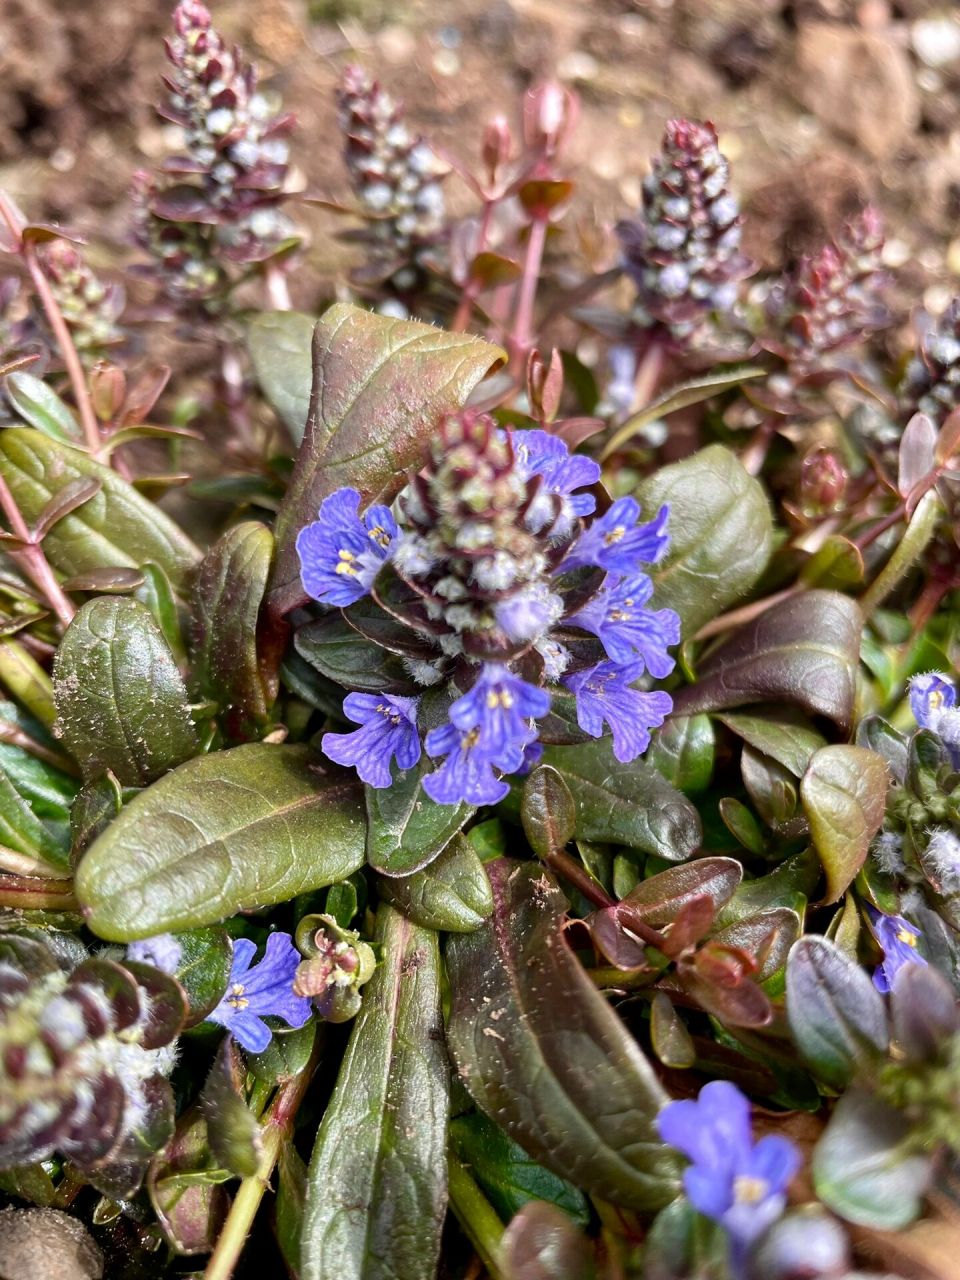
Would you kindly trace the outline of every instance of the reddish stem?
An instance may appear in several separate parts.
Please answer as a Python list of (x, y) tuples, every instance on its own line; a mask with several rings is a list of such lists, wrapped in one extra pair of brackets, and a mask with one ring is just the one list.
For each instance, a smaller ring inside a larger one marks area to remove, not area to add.
[[(465, 329), (469, 321), (474, 303), (481, 289), (481, 282), (472, 272), (465, 286), (451, 327), (453, 332), (459, 332)], [(496, 201), (485, 196), (482, 214), (474, 254), (474, 260), (485, 250), (493, 211)]]
[(530, 347), (532, 340), (533, 309), (546, 239), (548, 217), (545, 213), (535, 215), (530, 226), (527, 248), (519, 289), (514, 326), (513, 341), (519, 353), (524, 354)]
[(0, 505), (10, 525), (10, 531), (25, 544), (15, 550), (9, 550), (10, 557), (20, 563), (27, 575), (41, 593), (63, 626), (68, 626), (76, 612), (75, 607), (63, 591), (40, 545), (34, 538), (4, 478), (0, 475)]

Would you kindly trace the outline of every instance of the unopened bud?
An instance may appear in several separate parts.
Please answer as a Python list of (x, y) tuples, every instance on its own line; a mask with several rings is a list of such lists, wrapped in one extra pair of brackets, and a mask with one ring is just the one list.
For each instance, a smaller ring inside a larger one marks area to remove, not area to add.
[(840, 504), (845, 494), (848, 481), (847, 471), (834, 452), (825, 448), (818, 448), (804, 458), (801, 469), (800, 489), (801, 503), (804, 510), (811, 513), (820, 513), (832, 511)]
[(542, 422), (548, 422), (554, 419), (558, 410), (563, 387), (563, 369), (559, 351), (555, 347), (551, 353), (549, 364), (545, 363), (539, 351), (535, 350), (530, 353), (527, 366), (527, 393), (533, 415)]
[(122, 370), (117, 366), (107, 361), (97, 361), (92, 367), (89, 378), (91, 399), (95, 413), (102, 422), (111, 422), (116, 419), (123, 405), (126, 395), (126, 379)]
[(513, 150), (513, 139), (511, 129), (505, 117), (497, 116), (486, 125), (483, 137), (481, 151), (483, 161), (488, 171), (489, 181), (494, 182), (498, 170), (510, 160)]
[(528, 146), (549, 156), (556, 155), (575, 122), (579, 106), (579, 100), (575, 94), (556, 82), (549, 81), (532, 88), (525, 97), (523, 116), (524, 137)]
[(748, 1272), (751, 1280), (827, 1280), (848, 1274), (850, 1250), (845, 1231), (839, 1223), (818, 1207), (806, 1207), (788, 1213), (769, 1229), (752, 1252)]

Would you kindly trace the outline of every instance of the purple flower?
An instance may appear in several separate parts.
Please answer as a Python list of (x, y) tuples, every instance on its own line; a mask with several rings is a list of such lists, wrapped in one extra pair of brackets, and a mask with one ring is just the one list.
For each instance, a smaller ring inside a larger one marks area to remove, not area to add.
[(748, 1247), (782, 1214), (786, 1204), (786, 1188), (802, 1163), (796, 1145), (782, 1136), (768, 1135), (753, 1143), (749, 1102), (734, 1084), (720, 1080), (704, 1085), (697, 1100), (671, 1102), (657, 1116), (657, 1128), (664, 1141), (687, 1156), (693, 1163), (684, 1171), (683, 1182), (688, 1199), (699, 1212), (721, 1224), (730, 1240), (735, 1270), (739, 1270)]
[(293, 981), (302, 957), (293, 946), (289, 933), (275, 932), (268, 937), (263, 958), (257, 965), (250, 966), (258, 947), (252, 940), (242, 937), (233, 940), (233, 960), (227, 989), (221, 1001), (205, 1020), (222, 1025), (247, 1052), (261, 1053), (270, 1042), (272, 1031), (262, 1019), (268, 1016), (277, 1016), (293, 1028), (303, 1027), (311, 1015), (311, 1001), (293, 994)]
[(563, 603), (559, 596), (547, 590), (541, 584), (533, 588), (517, 592), (498, 603), (494, 609), (496, 621), (510, 639), (519, 643), (539, 638), (558, 620), (563, 611)]
[(575, 519), (591, 514), (596, 508), (594, 495), (573, 492), (594, 484), (600, 479), (601, 469), (594, 460), (582, 455), (571, 454), (567, 446), (560, 438), (542, 430), (513, 431), (512, 438), (517, 459), (529, 475), (540, 475), (542, 484), (524, 519), (531, 532), (539, 532), (555, 518), (556, 508), (550, 498), (560, 498), (560, 512), (553, 531), (557, 536), (564, 536), (572, 527)]
[[(530, 719), (546, 715), (550, 706), (550, 696), (546, 691), (524, 681), (500, 664), (485, 663), (471, 689), (452, 704), (449, 711), (450, 722), (460, 731), (480, 729), (486, 754), (503, 769), (509, 767), (501, 761), (514, 759), (536, 735), (529, 723)], [(428, 738), (428, 752), (435, 754), (430, 747)]]
[(868, 911), (874, 935), (883, 952), (884, 959), (874, 972), (873, 981), (878, 991), (886, 993), (891, 990), (897, 973), (907, 964), (917, 964), (927, 966), (927, 961), (916, 949), (920, 933), (902, 916), (885, 914), (868, 906)]
[(911, 709), (917, 724), (922, 728), (936, 730), (942, 712), (954, 708), (956, 701), (956, 690), (951, 681), (942, 673), (932, 672), (915, 676), (909, 681), (909, 698)]
[[(508, 784), (498, 779), (493, 771), (495, 762), (482, 729), (475, 727), (464, 731), (449, 723), (430, 732), (426, 740), (426, 750), (432, 756), (447, 756), (440, 768), (423, 778), (423, 788), (432, 799), (441, 804), (469, 803), (473, 805), (492, 804), (502, 800), (509, 792)], [(525, 747), (518, 747), (513, 755), (503, 755), (495, 763), (506, 772), (513, 772), (522, 766)]]
[(421, 755), (421, 745), (416, 723), (419, 699), (386, 694), (378, 695), (351, 693), (344, 699), (343, 710), (348, 718), (361, 725), (360, 729), (347, 733), (325, 733), (320, 746), (328, 758), (342, 765), (354, 767), (362, 780), (374, 788), (382, 789), (392, 785), (391, 762), (395, 756), (400, 770), (410, 769), (418, 763)]
[(641, 755), (649, 745), (651, 728), (660, 726), (672, 708), (672, 697), (661, 691), (641, 692), (629, 687), (642, 673), (643, 664), (639, 662), (625, 668), (607, 660), (593, 667), (566, 677), (563, 682), (576, 696), (577, 718), (580, 729), (596, 738), (603, 736), (605, 720), (612, 731), (614, 756), (621, 762), (627, 763)]
[(594, 519), (589, 526), (580, 536), (560, 566), (561, 572), (584, 566), (593, 566), (627, 574), (635, 574), (642, 564), (655, 563), (663, 557), (669, 544), (669, 537), (666, 530), (670, 507), (663, 505), (654, 520), (644, 524), (639, 524), (640, 506), (633, 497), (622, 497), (612, 504), (606, 513)]
[(361, 520), (358, 511), (361, 495), (354, 488), (341, 488), (324, 500), (319, 509), (319, 520), (306, 526), (298, 534), (296, 545), (301, 567), (301, 580), (308, 595), (319, 602), (342, 607), (349, 605), (367, 594), (398, 533), (397, 526), (388, 507), (370, 506)]
[(954, 769), (960, 769), (960, 710), (949, 706), (931, 716), (931, 728), (936, 732), (947, 751)]
[(678, 615), (670, 609), (654, 611), (643, 607), (653, 593), (653, 584), (646, 574), (636, 574), (622, 579), (609, 574), (600, 592), (567, 621), (573, 625), (597, 635), (611, 660), (619, 665), (630, 665), (640, 658), (648, 672), (658, 678), (663, 678), (673, 670), (675, 659), (667, 653), (668, 646), (678, 644), (680, 637), (680, 621)]
[(182, 958), (182, 946), (172, 933), (163, 933), (148, 938), (133, 942), (126, 949), (126, 957), (136, 962), (148, 964), (170, 975), (176, 974)]

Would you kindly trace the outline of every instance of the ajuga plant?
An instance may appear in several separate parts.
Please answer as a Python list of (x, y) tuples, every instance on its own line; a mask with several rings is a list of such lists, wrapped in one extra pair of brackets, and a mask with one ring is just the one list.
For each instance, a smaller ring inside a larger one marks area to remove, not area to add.
[[(344, 67), (328, 126), (340, 130), (352, 208), (332, 202), (268, 84), (196, 0), (174, 11), (162, 107), (172, 156), (133, 184), (127, 244), (84, 247), (82, 227), (52, 227), (0, 194), (0, 686), (0, 1239), (39, 1240), (38, 1276), (70, 1227), (105, 1275), (157, 1279), (288, 1274), (301, 1280), (788, 1280), (874, 1276), (952, 1280), (959, 1243), (954, 1210), (960, 1165), (960, 704), (958, 697), (957, 305), (912, 327), (889, 301), (880, 216), (869, 207), (780, 272), (758, 272), (743, 255), (736, 177), (723, 155), (723, 124), (673, 119), (644, 179), (642, 205), (606, 227), (579, 206), (570, 161), (576, 96), (546, 81), (490, 120), (475, 158), (441, 152), (370, 68)], [(295, 227), (301, 197), (352, 218), (337, 280), (322, 279)], [(287, 191), (294, 159), (310, 196)]]

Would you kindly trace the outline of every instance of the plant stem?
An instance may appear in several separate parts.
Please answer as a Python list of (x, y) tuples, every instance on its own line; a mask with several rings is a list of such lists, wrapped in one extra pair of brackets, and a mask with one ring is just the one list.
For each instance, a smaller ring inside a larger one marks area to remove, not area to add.
[(539, 214), (531, 222), (527, 247), (519, 289), (513, 336), (514, 344), (521, 355), (531, 347), (533, 310), (547, 232), (548, 220), (547, 214)]
[(0, 906), (28, 910), (45, 909), (57, 911), (79, 911), (78, 904), (72, 893), (72, 882), (68, 880), (53, 880), (0, 874)]
[(0, 505), (10, 525), (10, 531), (25, 545), (9, 552), (12, 558), (21, 563), (28, 576), (41, 593), (64, 627), (68, 626), (77, 610), (63, 591), (52, 570), (39, 543), (35, 542), (23, 516), (4, 477), (0, 475)]
[(559, 876), (566, 880), (579, 891), (581, 895), (600, 909), (608, 908), (616, 905), (616, 899), (610, 896), (596, 880), (578, 863), (562, 849), (555, 849), (544, 855), (542, 860)]
[(95, 457), (99, 450), (101, 439), (97, 421), (90, 398), (84, 371), (64, 317), (38, 259), (35, 244), (22, 238), (23, 227), (14, 207), (4, 193), (0, 191), (0, 213), (17, 245), (60, 350), (73, 391), (75, 401), (88, 449)]
[(318, 1059), (318, 1049), (316, 1045), (309, 1061), (303, 1071), (280, 1086), (261, 1129), (262, 1149), (260, 1164), (254, 1174), (242, 1180), (212, 1255), (203, 1274), (205, 1280), (230, 1280), (242, 1252), (283, 1145), (290, 1138), (297, 1112), (309, 1085)]
[(276, 263), (269, 263), (266, 268), (265, 279), (268, 297), (273, 309), (279, 311), (288, 311), (292, 309), (292, 303), (285, 273), (279, 267)]
[(499, 1255), (504, 1229), (502, 1222), (475, 1182), (460, 1161), (451, 1153), (448, 1159), (448, 1186), (450, 1203), (456, 1215), (492, 1280), (506, 1280), (499, 1264)]
[[(480, 291), (481, 282), (472, 272), (464, 287), (451, 328), (455, 332), (463, 331), (469, 322), (474, 302)], [(496, 201), (487, 197), (484, 202), (474, 255), (475, 260), (485, 249), (491, 220)]]

